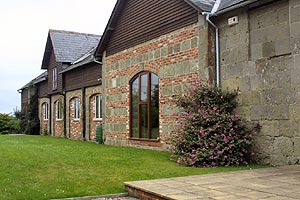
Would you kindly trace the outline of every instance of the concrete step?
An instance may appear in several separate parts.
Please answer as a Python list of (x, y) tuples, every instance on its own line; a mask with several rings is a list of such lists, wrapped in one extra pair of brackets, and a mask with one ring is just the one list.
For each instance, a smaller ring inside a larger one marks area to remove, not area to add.
[(148, 186), (150, 182), (145, 182), (145, 185), (142, 183), (144, 183), (143, 181), (140, 181), (136, 182), (126, 182), (125, 185), (126, 191), (128, 192), (129, 196), (143, 200), (172, 200), (174, 199), (161, 194), (163, 192), (155, 192), (155, 190), (153, 190), (153, 187), (147, 187), (147, 184)]

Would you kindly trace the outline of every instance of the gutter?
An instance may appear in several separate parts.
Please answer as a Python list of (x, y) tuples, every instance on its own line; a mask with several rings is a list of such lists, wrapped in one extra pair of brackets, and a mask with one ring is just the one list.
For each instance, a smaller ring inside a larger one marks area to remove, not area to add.
[[(227, 8), (221, 10), (214, 13), (214, 16), (217, 16), (231, 11), (237, 9), (241, 7), (243, 7), (256, 2), (260, 0), (249, 0), (244, 2), (239, 3)], [(275, 1), (273, 0), (272, 0), (270, 1)]]
[(220, 61), (219, 48), (219, 29), (216, 24), (213, 23), (210, 19), (211, 16), (216, 16), (213, 13), (203, 12), (202, 15), (206, 16), (206, 20), (211, 26), (215, 28), (215, 33), (216, 49), (216, 57), (215, 55), (216, 59), (216, 84), (219, 88), (220, 84), (220, 64), (219, 59)]
[(101, 62), (96, 60), (95, 56), (93, 59), (93, 62), (97, 63), (101, 65), (104, 63)]

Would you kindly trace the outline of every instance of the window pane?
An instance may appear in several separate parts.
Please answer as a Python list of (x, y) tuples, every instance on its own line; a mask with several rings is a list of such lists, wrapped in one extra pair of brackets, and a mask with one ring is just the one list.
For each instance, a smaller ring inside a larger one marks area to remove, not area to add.
[(147, 101), (147, 93), (148, 89), (147, 91), (148, 85), (148, 74), (144, 74), (146, 75), (142, 75), (141, 78), (141, 101)]
[(48, 118), (48, 105), (46, 102), (44, 105), (44, 119), (47, 120)]
[(78, 98), (74, 99), (74, 117), (75, 119), (79, 119), (80, 117), (80, 100), (81, 99)]
[(157, 75), (151, 74), (151, 139), (156, 139), (158, 138), (159, 128), (159, 87), (158, 83), (159, 83)]
[(98, 95), (99, 101), (99, 106), (98, 110), (99, 114), (99, 118), (102, 118), (102, 96), (100, 95)]
[(99, 117), (99, 95), (96, 95), (95, 98), (95, 102), (94, 102), (95, 104), (94, 107), (95, 105), (94, 110), (95, 114), (95, 118), (98, 119)]
[(56, 109), (58, 109), (56, 111), (57, 115), (57, 119), (60, 119), (60, 102), (58, 101), (56, 105)]
[(137, 138), (139, 137), (138, 126), (138, 94), (138, 77), (132, 84), (132, 114), (132, 136), (133, 138)]
[(147, 104), (145, 105), (141, 105), (140, 120), (141, 118), (141, 138), (149, 138), (148, 135), (148, 106)]

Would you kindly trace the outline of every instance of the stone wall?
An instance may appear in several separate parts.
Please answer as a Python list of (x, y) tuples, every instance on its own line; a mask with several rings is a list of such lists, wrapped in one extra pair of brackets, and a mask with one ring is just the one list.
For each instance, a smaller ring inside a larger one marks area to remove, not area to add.
[[(66, 93), (66, 134), (68, 138), (75, 139), (83, 139), (83, 124), (82, 111), (83, 113), (82, 104), (82, 90), (74, 90), (76, 91), (71, 91)], [(80, 100), (80, 119), (74, 119), (74, 100), (75, 98), (79, 98)]]
[[(240, 106), (239, 111), (243, 116), (254, 124), (260, 124), (262, 128), (256, 137), (255, 145), (255, 149), (257, 153), (257, 160), (261, 163), (270, 163), (274, 165), (294, 164), (299, 162), (300, 156), (300, 90), (300, 54), (300, 1), (296, 0), (283, 0), (247, 11), (243, 9), (235, 11), (217, 18), (220, 34), (221, 72), (221, 83), (223, 88), (234, 89), (240, 89)], [(239, 24), (232, 26), (227, 25), (228, 17), (239, 16)]]
[[(150, 41), (105, 58), (103, 69), (103, 77), (105, 77), (105, 125), (104, 129), (107, 143), (115, 145), (123, 145), (148, 147), (161, 149), (165, 147), (165, 143), (169, 135), (174, 128), (174, 106), (172, 102), (172, 95), (176, 92), (180, 92), (184, 89), (184, 85), (192, 82), (198, 79), (202, 70), (206, 64), (207, 58), (207, 29), (204, 25), (204, 21), (202, 17), (202, 21), (198, 23), (160, 37)], [(130, 140), (129, 114), (130, 110), (129, 93), (130, 88), (129, 83), (134, 76), (143, 71), (148, 71), (159, 76), (159, 141)], [(204, 46), (199, 50), (199, 43)], [(198, 66), (201, 62), (201, 67)]]
[(45, 113), (43, 105), (46, 103), (48, 104), (48, 107), (49, 111), (48, 109), (49, 115), (50, 115), (50, 100), (47, 98), (40, 98), (38, 101), (39, 116), (40, 124), (40, 134), (45, 135), (49, 135), (50, 133), (50, 117), (51, 116), (48, 116), (48, 120), (45, 120), (45, 118), (44, 113)]

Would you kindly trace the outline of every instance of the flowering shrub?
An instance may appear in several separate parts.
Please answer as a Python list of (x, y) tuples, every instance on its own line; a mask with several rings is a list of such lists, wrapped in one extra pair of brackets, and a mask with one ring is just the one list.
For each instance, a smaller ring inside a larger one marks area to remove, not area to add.
[(177, 161), (177, 163), (188, 166), (203, 167), (228, 166), (234, 165), (235, 166), (248, 164), (250, 156), (250, 148), (253, 142), (252, 131), (235, 111), (238, 104), (236, 98), (238, 92), (225, 92), (211, 83), (200, 81), (191, 85), (187, 90), (186, 94), (180, 95), (174, 95), (175, 103), (179, 107), (181, 112), (176, 119), (179, 125), (178, 129), (173, 133), (170, 141), (171, 159)]

